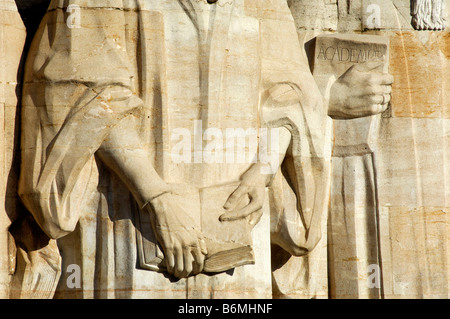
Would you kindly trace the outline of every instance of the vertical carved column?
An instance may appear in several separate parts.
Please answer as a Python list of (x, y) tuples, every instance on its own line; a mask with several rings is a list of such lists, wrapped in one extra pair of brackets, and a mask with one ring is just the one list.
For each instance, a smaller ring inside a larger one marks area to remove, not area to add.
[(14, 255), (12, 241), (8, 232), (8, 228), (15, 213), (15, 204), (17, 199), (16, 192), (16, 186), (17, 176), (13, 168), (13, 160), (17, 138), (17, 128), (16, 124), (20, 87), (20, 67), (26, 34), (25, 28), (23, 24), (15, 3), (13, 0), (0, 0), (0, 126), (0, 196), (2, 205), (0, 207), (0, 298), (6, 298), (8, 295), (11, 273), (14, 266), (14, 260), (12, 260)]

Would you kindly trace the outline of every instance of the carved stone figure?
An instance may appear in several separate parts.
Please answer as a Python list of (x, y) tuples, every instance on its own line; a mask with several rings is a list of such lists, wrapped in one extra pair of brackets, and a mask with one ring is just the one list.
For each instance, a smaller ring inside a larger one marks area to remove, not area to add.
[(412, 23), (413, 27), (417, 30), (444, 30), (446, 26), (446, 15), (445, 0), (412, 0), (411, 3), (411, 7)]
[[(378, 184), (377, 168), (381, 164), (377, 162), (380, 123), (382, 118), (380, 113), (376, 115), (352, 119), (334, 119), (334, 143), (332, 157), (331, 195), (328, 216), (328, 255), (329, 293), (332, 298), (351, 298), (355, 296), (362, 298), (382, 298), (380, 252), (379, 225), (379, 212), (377, 192)], [(389, 42), (388, 37), (364, 35), (321, 35), (316, 38), (314, 73), (315, 78), (338, 76), (357, 70), (378, 69), (386, 74), (389, 70)], [(385, 85), (383, 100), (390, 101), (391, 88)], [(382, 101), (381, 105), (387, 105)]]
[[(23, 102), (22, 167), (19, 192), (24, 203), (45, 235), (38, 233), (42, 243), (37, 250), (25, 239), (22, 244), (29, 250), (28, 260), (42, 285), (34, 285), (51, 296), (61, 274), (55, 297), (110, 298), (187, 298), (272, 297), (272, 280), (281, 292), (289, 273), (280, 262), (276, 276), (272, 279), (271, 244), (294, 256), (304, 256), (314, 249), (320, 239), (328, 201), (330, 146), (327, 115), (340, 118), (351, 118), (378, 114), (387, 108), (392, 77), (381, 72), (354, 70), (343, 75), (333, 83), (324, 99), (310, 71), (307, 60), (299, 43), (294, 23), (286, 1), (170, 0), (99, 1), (53, 0), (35, 37), (27, 59)], [(240, 148), (223, 142), (230, 130), (245, 132), (248, 143)], [(75, 289), (66, 285), (72, 264), (81, 268), (81, 285)], [(16, 222), (15, 239), (26, 238), (24, 230), (34, 225), (31, 219)], [(253, 135), (257, 137), (259, 151), (255, 153), (250, 140)]]

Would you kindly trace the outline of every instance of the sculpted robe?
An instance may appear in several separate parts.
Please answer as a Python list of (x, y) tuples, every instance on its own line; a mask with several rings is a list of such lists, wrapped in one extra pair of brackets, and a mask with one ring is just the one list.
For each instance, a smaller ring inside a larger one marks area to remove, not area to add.
[[(19, 192), (23, 201), (43, 230), (51, 237), (57, 239), (63, 262), (63, 271), (56, 297), (113, 298), (267, 298), (272, 296), (271, 243), (292, 254), (305, 255), (319, 242), (328, 193), (329, 158), (326, 152), (326, 110), (298, 41), (293, 19), (284, 0), (220, 0), (214, 4), (196, 0), (68, 0), (53, 0), (34, 40), (26, 66), (23, 105), (22, 170)], [(226, 273), (196, 276), (176, 281), (165, 274), (143, 269), (136, 235), (148, 237), (140, 224), (144, 203), (133, 196), (118, 176), (108, 169), (95, 154), (113, 127), (130, 115), (139, 119), (139, 131), (147, 143), (143, 145), (124, 145), (124, 148), (148, 148), (153, 156), (152, 165), (165, 182), (203, 187), (237, 181), (252, 163), (182, 163), (174, 162), (171, 152), (178, 141), (171, 138), (175, 129), (194, 130), (194, 121), (201, 121), (203, 129), (286, 127), (291, 132), (292, 142), (285, 160), (267, 192), (267, 199), (262, 220), (252, 231), (256, 264), (239, 267)], [(67, 289), (65, 271), (70, 264), (80, 265), (82, 272), (82, 289)], [(276, 285), (281, 291), (284, 278)]]

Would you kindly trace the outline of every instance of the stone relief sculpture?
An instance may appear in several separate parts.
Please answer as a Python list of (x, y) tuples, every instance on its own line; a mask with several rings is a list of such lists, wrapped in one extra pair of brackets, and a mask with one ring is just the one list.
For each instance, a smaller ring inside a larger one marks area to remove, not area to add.
[(412, 0), (411, 4), (412, 26), (417, 30), (444, 30), (446, 25), (446, 15), (445, 0)]
[[(374, 115), (352, 119), (335, 117), (333, 122), (334, 130), (334, 142), (332, 156), (331, 195), (328, 216), (327, 235), (328, 255), (329, 293), (332, 298), (351, 298), (357, 294), (361, 298), (382, 298), (382, 281), (379, 231), (378, 182), (377, 170), (380, 166), (377, 153), (382, 113)], [(329, 77), (339, 77), (347, 72), (351, 73), (357, 70), (378, 70), (382, 73), (388, 73), (389, 65), (389, 38), (381, 36), (336, 34), (338, 35), (319, 35), (316, 39), (316, 47), (313, 73), (318, 83), (329, 81)], [(382, 102), (378, 106), (389, 105), (391, 89), (387, 84), (380, 93), (384, 93)], [(365, 80), (371, 81), (373, 76)]]
[[(24, 268), (33, 284), (27, 286), (17, 278), (17, 286), (29, 287), (31, 297), (86, 298), (229, 298), (272, 297), (272, 280), (278, 288), (283, 286), (282, 274), (272, 278), (271, 245), (278, 246), (291, 256), (305, 256), (320, 242), (329, 196), (331, 126), (327, 115), (341, 119), (371, 116), (385, 111), (389, 105), (392, 77), (383, 70), (354, 69), (326, 84), (324, 96), (313, 78), (286, 1), (227, 1), (167, 0), (101, 1), (53, 0), (34, 39), (27, 59), (22, 101), (22, 162), (19, 191), (22, 200), (32, 216), (24, 216), (13, 224), (10, 231), (24, 251)], [(82, 274), (81, 288), (68, 289), (66, 270), (72, 265), (80, 266)], [(225, 143), (228, 133), (246, 132), (247, 145)], [(77, 13), (76, 20), (68, 24), (68, 8), (73, 5)], [(251, 141), (256, 136), (256, 152)]]

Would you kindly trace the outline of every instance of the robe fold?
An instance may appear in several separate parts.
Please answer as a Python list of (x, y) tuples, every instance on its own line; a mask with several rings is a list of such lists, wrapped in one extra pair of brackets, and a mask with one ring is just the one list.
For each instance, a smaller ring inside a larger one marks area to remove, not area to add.
[[(52, 0), (33, 42), (26, 64), (23, 101), (22, 167), (19, 190), (23, 202), (49, 237), (57, 239), (63, 261), (63, 271), (56, 297), (111, 298), (272, 298), (272, 271), (270, 263), (270, 242), (297, 256), (308, 254), (319, 242), (328, 201), (329, 169), (326, 110), (297, 37), (294, 21), (284, 0), (220, 0), (213, 4), (202, 1), (180, 0)], [(237, 181), (252, 163), (217, 163), (175, 162), (170, 154), (174, 146), (173, 131), (180, 128), (192, 131), (195, 121), (201, 121), (202, 128), (235, 129), (286, 127), (291, 133), (292, 142), (282, 166), (267, 191), (268, 199), (261, 222), (254, 229), (253, 236), (256, 264), (239, 267), (230, 272), (210, 276), (202, 274), (176, 281), (162, 273), (140, 269), (136, 232), (141, 230), (136, 217), (145, 213), (121, 180), (102, 163), (95, 153), (113, 128), (128, 116), (137, 117), (139, 124), (138, 131), (146, 142), (138, 147), (147, 148), (152, 155), (152, 165), (165, 182), (203, 187)], [(82, 268), (82, 289), (67, 289), (64, 271), (72, 263)], [(276, 286), (282, 290), (282, 279)]]

